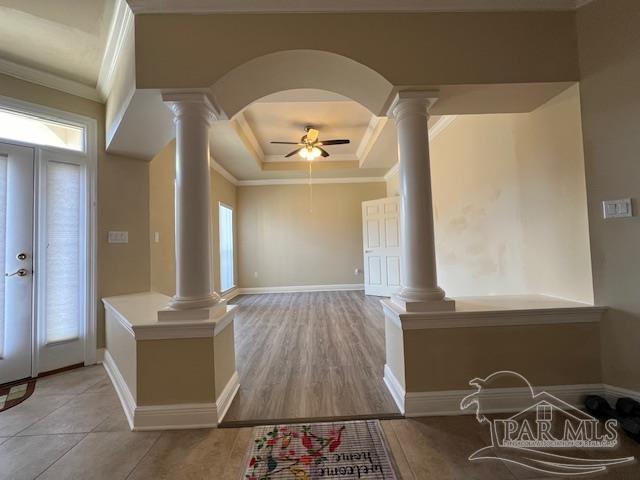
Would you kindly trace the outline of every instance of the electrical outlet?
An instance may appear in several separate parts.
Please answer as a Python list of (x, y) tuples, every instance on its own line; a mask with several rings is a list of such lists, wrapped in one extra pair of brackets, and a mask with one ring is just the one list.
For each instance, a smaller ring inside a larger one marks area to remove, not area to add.
[(354, 275), (356, 275), (356, 276), (361, 274), (362, 273), (362, 269), (358, 267), (357, 266), (354, 270)]
[(258, 272), (254, 272), (254, 278), (256, 278), (257, 280), (258, 276)]
[(128, 243), (128, 232), (126, 231), (109, 231), (108, 234), (108, 243), (114, 244), (118, 243), (120, 244), (124, 244)]
[(160, 236), (159, 232), (154, 232), (154, 241), (155, 243), (159, 243), (160, 241)]

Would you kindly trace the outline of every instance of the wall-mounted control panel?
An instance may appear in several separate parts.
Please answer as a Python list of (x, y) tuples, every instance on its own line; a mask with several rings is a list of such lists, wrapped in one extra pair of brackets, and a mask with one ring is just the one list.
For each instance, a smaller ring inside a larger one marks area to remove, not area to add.
[(632, 202), (630, 198), (614, 200), (609, 200), (603, 201), (603, 215), (605, 219), (615, 218), (632, 217), (633, 215), (632, 206)]
[(128, 243), (128, 231), (109, 231), (108, 234), (108, 243), (113, 244), (113, 243), (120, 244), (124, 244)]

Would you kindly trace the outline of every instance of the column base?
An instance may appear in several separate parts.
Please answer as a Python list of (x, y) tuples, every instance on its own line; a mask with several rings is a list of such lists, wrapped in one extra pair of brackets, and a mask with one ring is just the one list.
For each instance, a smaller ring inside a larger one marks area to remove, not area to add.
[(391, 299), (393, 303), (400, 307), (406, 312), (424, 312), (455, 311), (455, 301), (449, 298), (445, 297), (445, 292), (440, 287), (436, 287), (429, 290), (417, 289), (402, 287), (396, 294), (392, 295)]
[(227, 301), (222, 299), (212, 306), (206, 307), (183, 309), (184, 308), (176, 309), (172, 304), (157, 312), (157, 317), (158, 321), (184, 321), (211, 320), (215, 319), (225, 314), (227, 310)]
[(406, 312), (414, 313), (421, 312), (448, 312), (455, 311), (455, 300), (445, 297), (439, 300), (421, 301), (408, 300), (401, 297), (394, 297), (391, 298), (392, 302), (401, 308)]
[(214, 307), (221, 300), (221, 296), (214, 292), (206, 296), (190, 297), (180, 297), (176, 295), (172, 297), (170, 303), (169, 302), (170, 307), (176, 310), (183, 310)]

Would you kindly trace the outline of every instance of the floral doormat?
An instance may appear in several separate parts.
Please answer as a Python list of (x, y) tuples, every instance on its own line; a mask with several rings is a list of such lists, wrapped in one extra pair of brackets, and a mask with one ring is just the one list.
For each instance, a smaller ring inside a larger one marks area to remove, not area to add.
[(1, 412), (17, 405), (31, 396), (35, 388), (36, 380), (27, 380), (20, 383), (7, 384), (0, 387), (0, 412)]
[(299, 480), (332, 479), (380, 479), (397, 480), (398, 476), (380, 424), (378, 420), (267, 426), (254, 428), (255, 439), (249, 450), (243, 480), (269, 480), (292, 479)]

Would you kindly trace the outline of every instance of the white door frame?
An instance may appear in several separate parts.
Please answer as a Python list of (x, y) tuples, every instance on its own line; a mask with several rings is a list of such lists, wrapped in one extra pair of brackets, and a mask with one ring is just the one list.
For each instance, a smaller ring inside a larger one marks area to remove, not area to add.
[[(39, 264), (41, 260), (42, 242), (43, 233), (40, 228), (41, 212), (45, 202), (41, 195), (43, 152), (49, 151), (63, 153), (73, 152), (75, 156), (84, 158), (84, 163), (86, 167), (85, 204), (86, 213), (85, 234), (87, 253), (84, 268), (87, 281), (84, 303), (86, 314), (83, 332), (85, 341), (84, 350), (84, 365), (96, 364), (97, 347), (96, 343), (97, 333), (97, 171), (97, 123), (95, 119), (72, 113), (3, 96), (0, 96), (0, 108), (10, 110), (40, 118), (83, 128), (84, 132), (84, 153), (56, 147), (39, 145), (0, 137), (0, 142), (30, 147), (35, 149), (35, 165), (34, 192), (35, 196), (34, 229), (34, 258)], [(44, 299), (44, 279), (39, 276), (39, 266), (35, 264), (33, 304), (32, 353), (32, 377), (36, 376), (40, 373), (39, 350), (39, 336), (44, 324), (44, 319), (39, 310), (39, 303)]]

